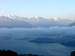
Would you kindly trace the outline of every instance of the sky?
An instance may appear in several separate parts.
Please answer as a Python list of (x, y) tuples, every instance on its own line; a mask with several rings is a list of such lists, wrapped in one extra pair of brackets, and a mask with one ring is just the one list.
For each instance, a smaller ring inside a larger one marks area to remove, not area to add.
[(75, 14), (75, 0), (0, 0), (0, 15), (12, 15), (25, 16), (29, 17), (32, 16), (39, 16), (52, 17), (61, 17), (66, 16), (64, 17), (74, 16)]

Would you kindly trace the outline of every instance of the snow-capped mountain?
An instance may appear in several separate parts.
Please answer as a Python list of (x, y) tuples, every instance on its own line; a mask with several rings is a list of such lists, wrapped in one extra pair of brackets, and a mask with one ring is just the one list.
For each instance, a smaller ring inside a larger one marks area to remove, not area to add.
[(67, 26), (75, 20), (68, 19), (58, 18), (56, 17), (52, 18), (38, 17), (29, 17), (31, 18), (25, 17), (13, 16), (14, 17), (1, 16), (0, 17), (0, 27), (44, 27), (57, 26)]
[(28, 23), (22, 20), (14, 19), (9, 17), (1, 16), (0, 19), (0, 27), (31, 27), (31, 24)]

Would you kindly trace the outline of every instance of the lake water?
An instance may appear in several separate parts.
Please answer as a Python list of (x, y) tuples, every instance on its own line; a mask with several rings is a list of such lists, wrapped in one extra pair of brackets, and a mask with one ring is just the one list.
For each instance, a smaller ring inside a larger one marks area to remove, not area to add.
[[(29, 29), (25, 28), (0, 28), (0, 49), (2, 49), (9, 50), (7, 49), (17, 51), (19, 53), (28, 53), (37, 54), (45, 56), (69, 56), (71, 51), (74, 50), (75, 50), (74, 46), (75, 48), (75, 45), (73, 43), (75, 39), (74, 36), (75, 38), (75, 27), (53, 27), (49, 28), (27, 28)], [(40, 40), (40, 42), (38, 41), (36, 40)], [(62, 44), (63, 43), (65, 44)]]

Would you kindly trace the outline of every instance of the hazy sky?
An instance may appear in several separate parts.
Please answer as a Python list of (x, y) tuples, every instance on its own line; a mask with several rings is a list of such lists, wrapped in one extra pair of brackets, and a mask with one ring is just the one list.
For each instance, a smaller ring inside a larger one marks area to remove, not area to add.
[(58, 17), (63, 16), (74, 16), (75, 14), (75, 0), (0, 0), (0, 13), (1, 15), (14, 14), (22, 16), (60, 16)]

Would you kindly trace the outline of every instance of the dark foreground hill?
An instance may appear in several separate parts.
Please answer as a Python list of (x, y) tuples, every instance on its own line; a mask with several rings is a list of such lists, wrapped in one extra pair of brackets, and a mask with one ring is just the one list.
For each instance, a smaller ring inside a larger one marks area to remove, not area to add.
[(18, 54), (17, 52), (9, 50), (5, 51), (7, 50), (0, 50), (0, 56), (38, 56), (40, 55), (28, 54)]
[[(9, 50), (5, 51), (7, 50), (0, 50), (0, 56), (38, 56), (40, 55), (28, 54), (18, 54), (17, 52)], [(75, 56), (75, 51), (72, 51), (70, 55), (71, 56)]]

